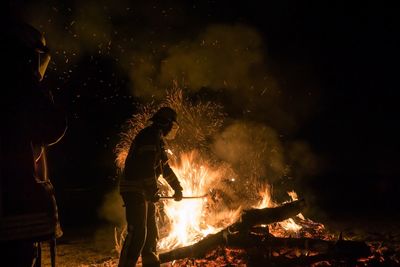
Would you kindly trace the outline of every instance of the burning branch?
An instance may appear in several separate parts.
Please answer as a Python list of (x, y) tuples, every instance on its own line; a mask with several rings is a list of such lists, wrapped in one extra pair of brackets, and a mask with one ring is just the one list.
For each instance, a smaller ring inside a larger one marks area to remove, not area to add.
[(300, 213), (305, 206), (305, 200), (295, 200), (297, 201), (290, 202), (274, 208), (255, 209), (245, 210), (242, 215), (240, 221), (234, 224), (232, 228), (240, 231), (247, 230), (256, 225), (263, 224), (270, 224), (276, 222), (282, 221), (289, 218), (293, 217)]
[[(304, 200), (297, 200), (274, 208), (254, 209), (245, 211), (237, 222), (215, 234), (211, 234), (193, 245), (179, 248), (160, 254), (160, 261), (163, 263), (186, 258), (198, 259), (204, 257), (211, 251), (219, 247), (247, 249), (256, 247), (259, 254), (267, 253), (267, 255), (260, 256), (265, 263), (275, 263), (279, 266), (296, 264), (303, 265), (324, 261), (335, 260), (355, 261), (360, 258), (370, 256), (370, 251), (365, 242), (353, 241), (345, 241), (340, 237), (338, 241), (331, 241), (319, 239), (307, 238), (285, 238), (275, 237), (267, 232), (264, 234), (254, 233), (255, 226), (262, 224), (269, 224), (281, 221), (295, 216), (300, 213), (305, 206)], [(296, 249), (301, 252), (295, 257), (288, 257), (290, 249)]]
[(304, 200), (297, 200), (275, 208), (253, 209), (244, 211), (239, 220), (235, 223), (215, 234), (211, 234), (193, 245), (175, 249), (165, 253), (160, 254), (160, 258), (161, 262), (168, 262), (174, 260), (185, 258), (199, 258), (205, 256), (206, 253), (219, 246), (233, 244), (237, 243), (237, 237), (242, 236), (243, 233), (248, 233), (253, 226), (261, 224), (268, 224), (279, 221), (295, 216), (300, 213), (305, 206)]
[[(344, 258), (357, 259), (369, 253), (366, 244), (340, 240), (336, 242), (319, 239), (315, 239), (316, 235), (307, 233), (301, 238), (287, 238), (287, 233), (298, 233), (304, 225), (313, 227), (314, 233), (323, 233), (324, 226), (307, 219), (300, 214), (305, 205), (305, 200), (297, 200), (294, 192), (290, 192), (293, 202), (278, 205), (272, 201), (272, 195), (263, 178), (262, 183), (258, 177), (269, 177), (268, 173), (280, 176), (284, 169), (283, 159), (275, 153), (281, 146), (274, 131), (266, 127), (262, 127), (253, 132), (248, 129), (247, 125), (234, 125), (227, 130), (221, 131), (225, 115), (220, 106), (209, 102), (193, 104), (185, 98), (179, 88), (174, 88), (162, 103), (151, 103), (141, 108), (141, 112), (133, 116), (128, 122), (127, 131), (121, 134), (122, 138), (116, 149), (118, 167), (122, 170), (125, 157), (134, 137), (158, 106), (170, 106), (179, 113), (181, 130), (178, 141), (166, 143), (170, 155), (170, 165), (179, 179), (183, 188), (183, 193), (188, 196), (201, 196), (208, 194), (208, 198), (192, 198), (176, 203), (166, 198), (159, 203), (159, 225), (163, 236), (158, 243), (159, 250), (170, 250), (159, 255), (162, 263), (185, 258), (202, 258), (217, 247), (246, 249), (255, 248), (262, 260), (268, 259), (270, 263), (275, 261), (277, 266), (287, 265), (288, 263), (309, 264), (313, 262)], [(257, 206), (251, 206), (254, 191), (265, 187), (261, 194), (262, 200)], [(172, 189), (159, 178), (161, 192), (165, 195), (173, 195)], [(220, 142), (214, 143), (212, 150), (210, 145), (216, 134), (221, 134)], [(288, 257), (292, 248), (302, 252), (294, 257)], [(120, 250), (123, 239), (118, 239), (116, 234), (116, 249)], [(265, 164), (266, 160), (271, 166), (269, 173)], [(253, 208), (241, 211), (243, 205)], [(237, 193), (238, 198), (228, 197)], [(299, 226), (294, 219), (301, 220)], [(245, 195), (249, 196), (244, 204)], [(227, 183), (226, 177), (232, 177)], [(215, 154), (218, 147), (220, 154)], [(236, 182), (235, 177), (242, 178)], [(234, 141), (234, 145), (226, 146)], [(226, 157), (233, 154), (234, 158)], [(262, 233), (255, 232), (261, 229)], [(235, 168), (230, 164), (236, 164)]]

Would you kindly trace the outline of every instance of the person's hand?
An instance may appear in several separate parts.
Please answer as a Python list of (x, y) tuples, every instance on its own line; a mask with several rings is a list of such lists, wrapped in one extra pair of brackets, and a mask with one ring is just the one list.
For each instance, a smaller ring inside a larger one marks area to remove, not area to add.
[(183, 191), (178, 190), (174, 193), (173, 197), (175, 201), (181, 201), (183, 197), (182, 192)]

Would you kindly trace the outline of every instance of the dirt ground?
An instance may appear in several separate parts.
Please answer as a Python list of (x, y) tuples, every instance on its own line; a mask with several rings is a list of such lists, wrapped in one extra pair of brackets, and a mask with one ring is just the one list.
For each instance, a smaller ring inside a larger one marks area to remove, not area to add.
[[(101, 266), (106, 267), (117, 266), (118, 255), (115, 249), (114, 234), (114, 228), (110, 225), (105, 225), (100, 227), (83, 227), (80, 229), (64, 229), (64, 234), (61, 238), (57, 240), (57, 248), (56, 259), (57, 267), (78, 267)], [(42, 266), (47, 267), (51, 266), (49, 245), (45, 243), (42, 246)]]

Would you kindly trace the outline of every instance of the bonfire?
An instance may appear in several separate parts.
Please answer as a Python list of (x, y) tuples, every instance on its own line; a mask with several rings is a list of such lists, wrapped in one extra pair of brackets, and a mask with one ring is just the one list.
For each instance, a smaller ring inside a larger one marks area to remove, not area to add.
[[(240, 172), (236, 166), (220, 158), (213, 153), (211, 139), (225, 128), (225, 116), (222, 106), (209, 102), (199, 102), (193, 103), (185, 98), (182, 91), (176, 87), (169, 91), (165, 101), (161, 103), (151, 103), (140, 108), (140, 112), (134, 115), (127, 123), (120, 142), (116, 148), (116, 162), (120, 171), (124, 168), (123, 163), (133, 138), (142, 129), (155, 110), (162, 106), (170, 106), (177, 111), (181, 129), (175, 141), (167, 143), (170, 164), (182, 184), (184, 196), (195, 197), (177, 202), (165, 197), (158, 204), (158, 220), (160, 235), (158, 246), (161, 261), (165, 263), (169, 262), (175, 266), (224, 266), (228, 265), (239, 266), (270, 265), (281, 266), (292, 265), (303, 266), (318, 265), (329, 266), (333, 264), (362, 264), (379, 261), (379, 256), (365, 242), (346, 240), (339, 236), (329, 233), (322, 224), (305, 217), (301, 212), (307, 201), (299, 198), (294, 190), (288, 192), (287, 201), (278, 203), (274, 200), (271, 183), (267, 179), (259, 176), (260, 163), (252, 161), (246, 163), (247, 173)], [(173, 191), (161, 176), (158, 183), (163, 196), (171, 196)], [(116, 230), (116, 250), (120, 251), (124, 238), (125, 230)], [(264, 158), (258, 154), (265, 152), (266, 145), (261, 144), (257, 150), (250, 152), (257, 155), (248, 158)], [(247, 155), (242, 155), (245, 162)]]

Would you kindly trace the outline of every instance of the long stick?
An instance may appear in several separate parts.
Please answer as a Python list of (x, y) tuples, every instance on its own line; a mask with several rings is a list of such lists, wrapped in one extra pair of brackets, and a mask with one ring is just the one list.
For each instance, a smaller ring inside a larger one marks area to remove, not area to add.
[[(183, 196), (182, 199), (198, 199), (206, 197), (206, 195), (202, 195), (204, 196)], [(160, 199), (174, 199), (174, 197), (172, 196), (161, 196)]]

